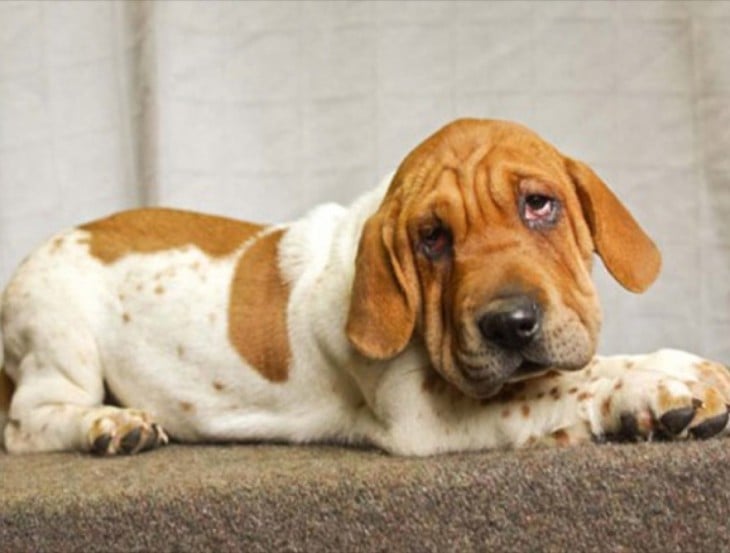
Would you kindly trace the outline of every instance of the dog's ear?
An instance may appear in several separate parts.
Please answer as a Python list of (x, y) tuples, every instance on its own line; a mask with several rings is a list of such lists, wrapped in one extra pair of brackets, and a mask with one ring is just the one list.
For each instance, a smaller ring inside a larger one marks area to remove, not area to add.
[(375, 359), (388, 359), (398, 354), (406, 347), (413, 333), (416, 321), (418, 289), (413, 261), (407, 236), (398, 236), (396, 218), (382, 207), (365, 224), (358, 248), (355, 273), (346, 328), (346, 333), (351, 344), (364, 356)]
[(613, 277), (624, 287), (633, 292), (643, 292), (652, 284), (658, 275), (661, 265), (661, 256), (657, 247), (642, 229), (633, 217), (602, 180), (584, 163), (566, 157), (566, 165), (574, 183), (584, 215), (591, 232), (596, 251)]

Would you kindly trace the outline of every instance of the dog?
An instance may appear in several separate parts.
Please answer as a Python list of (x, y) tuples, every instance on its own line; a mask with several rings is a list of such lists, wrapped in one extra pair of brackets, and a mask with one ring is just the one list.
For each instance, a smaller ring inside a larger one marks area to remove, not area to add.
[(78, 450), (107, 455), (139, 453), (168, 443), (253, 441), (330, 442), (375, 446), (396, 455), (425, 456), (444, 452), (539, 445), (568, 445), (598, 440), (694, 439), (727, 434), (730, 375), (725, 367), (682, 351), (664, 350), (648, 355), (595, 357), (601, 314), (590, 272), (595, 252), (615, 279), (630, 291), (641, 292), (655, 280), (661, 265), (659, 250), (600, 178), (585, 164), (565, 156), (530, 130), (510, 122), (467, 119), (448, 124), (414, 149), (391, 176), (347, 208), (327, 203), (289, 224), (265, 226), (183, 211), (147, 208), (124, 212), (57, 234), (23, 262), (5, 290), (2, 303), (4, 444), (9, 453)]

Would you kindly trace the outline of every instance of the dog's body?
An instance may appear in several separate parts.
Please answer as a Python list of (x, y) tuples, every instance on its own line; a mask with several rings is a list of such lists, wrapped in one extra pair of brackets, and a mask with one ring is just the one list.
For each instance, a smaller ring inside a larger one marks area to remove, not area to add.
[[(348, 208), (327, 204), (289, 225), (266, 227), (186, 212), (152, 209), (122, 213), (55, 236), (22, 264), (5, 292), (2, 309), (5, 372), (14, 384), (4, 442), (10, 452), (78, 449), (110, 454), (136, 452), (166, 443), (168, 434), (180, 441), (329, 441), (373, 444), (394, 453), (424, 455), (438, 452), (544, 443), (568, 444), (603, 436), (648, 437), (658, 432), (671, 437), (708, 436), (727, 432), (730, 378), (724, 368), (683, 352), (666, 351), (648, 356), (592, 358), (600, 320), (597, 301), (589, 276), (592, 252), (596, 249), (617, 279), (630, 289), (642, 290), (654, 279), (660, 262), (654, 246), (586, 166), (563, 157), (527, 130), (504, 122), (460, 121), (447, 127), (413, 151), (396, 174)], [(111, 395), (116, 405), (102, 404)]]

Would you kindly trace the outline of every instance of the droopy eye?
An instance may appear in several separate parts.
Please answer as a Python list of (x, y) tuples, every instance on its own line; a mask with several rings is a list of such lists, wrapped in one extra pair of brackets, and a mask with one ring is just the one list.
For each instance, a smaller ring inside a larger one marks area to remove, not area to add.
[(451, 250), (452, 244), (452, 235), (448, 228), (439, 223), (432, 226), (424, 227), (420, 232), (421, 247), (424, 254), (432, 260), (436, 260)]
[(529, 228), (543, 228), (551, 226), (556, 222), (558, 217), (560, 204), (558, 200), (549, 196), (538, 194), (527, 194), (521, 198), (520, 205), (520, 216)]

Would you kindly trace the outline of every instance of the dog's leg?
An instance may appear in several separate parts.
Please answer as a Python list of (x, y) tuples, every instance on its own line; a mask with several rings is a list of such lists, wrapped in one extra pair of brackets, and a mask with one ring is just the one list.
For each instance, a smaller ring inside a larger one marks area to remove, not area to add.
[(374, 419), (379, 424), (370, 424), (366, 433), (373, 443), (393, 453), (407, 455), (427, 455), (449, 451), (536, 446), (541, 445), (564, 446), (593, 441), (634, 441), (660, 439), (702, 439), (729, 433), (727, 405), (730, 401), (730, 372), (724, 367), (682, 352), (662, 351), (651, 355), (598, 357), (584, 369), (570, 372), (552, 371), (532, 379), (506, 385), (498, 396), (479, 401), (464, 396), (459, 391), (443, 382), (437, 386), (420, 386), (421, 395), (411, 392), (419, 383), (414, 372), (394, 378), (385, 389), (392, 393), (378, 398)]
[(166, 444), (168, 439), (164, 431), (154, 423), (149, 415), (141, 411), (102, 405), (104, 390), (99, 367), (93, 367), (88, 359), (71, 369), (67, 369), (62, 365), (64, 357), (56, 351), (52, 362), (45, 362), (38, 353), (30, 353), (22, 358), (15, 371), (16, 388), (11, 401), (9, 416), (4, 435), (6, 449), (12, 453), (63, 450), (75, 450), (90, 451), (100, 454), (131, 454)]
[(514, 431), (517, 446), (535, 444), (569, 445), (589, 440), (628, 441), (663, 439), (707, 438), (728, 433), (728, 405), (730, 401), (730, 372), (724, 367), (687, 353), (671, 350), (663, 350), (649, 355), (598, 357), (585, 369), (575, 372), (552, 372), (534, 380), (510, 386), (503, 400), (502, 413), (505, 424), (514, 424), (522, 417), (522, 424), (529, 432)]

